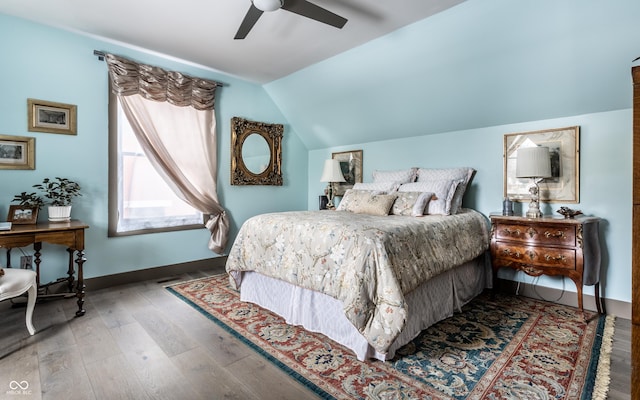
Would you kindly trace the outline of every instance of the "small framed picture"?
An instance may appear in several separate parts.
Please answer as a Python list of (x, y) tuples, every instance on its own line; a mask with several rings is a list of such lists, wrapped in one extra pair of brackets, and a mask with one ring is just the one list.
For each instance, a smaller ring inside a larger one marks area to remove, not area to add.
[(333, 183), (336, 196), (343, 196), (347, 189), (351, 189), (355, 183), (362, 183), (363, 155), (363, 150), (354, 150), (350, 151), (332, 153), (332, 159), (336, 159), (339, 161), (341, 170), (345, 179), (345, 182), (339, 182)]
[(0, 169), (29, 170), (35, 169), (35, 138), (31, 137), (27, 137), (4, 135), (0, 135)]
[(8, 222), (12, 222), (14, 224), (35, 224), (37, 221), (38, 211), (38, 207), (27, 206), (17, 205), (10, 205), (7, 220)]
[(28, 99), (28, 131), (53, 133), (73, 135), (77, 135), (77, 106), (69, 104), (59, 103), (33, 99)]

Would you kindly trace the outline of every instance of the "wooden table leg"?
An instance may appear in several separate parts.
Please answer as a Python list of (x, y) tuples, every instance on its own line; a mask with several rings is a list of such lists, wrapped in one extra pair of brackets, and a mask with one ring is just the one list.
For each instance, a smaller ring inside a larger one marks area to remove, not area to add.
[(75, 250), (71, 249), (72, 248), (67, 248), (67, 252), (69, 253), (68, 265), (67, 278), (68, 293), (72, 293), (73, 291), (74, 275), (75, 275), (74, 264), (74, 260), (73, 258)]
[(36, 274), (37, 286), (39, 289), (40, 285), (40, 272), (41, 254), (40, 250), (42, 249), (42, 242), (35, 242), (34, 245), (34, 262), (36, 266)]
[(77, 317), (85, 315), (85, 311), (83, 308), (85, 292), (85, 288), (83, 274), (83, 265), (86, 260), (83, 250), (78, 250), (78, 253), (76, 261), (78, 268), (78, 277), (76, 290), (77, 298), (78, 310), (76, 313)]

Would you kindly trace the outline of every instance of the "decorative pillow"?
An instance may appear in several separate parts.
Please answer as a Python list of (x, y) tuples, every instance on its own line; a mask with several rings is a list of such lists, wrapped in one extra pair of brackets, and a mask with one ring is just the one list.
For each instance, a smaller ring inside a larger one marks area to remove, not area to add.
[(373, 182), (396, 182), (401, 184), (404, 183), (414, 182), (416, 177), (417, 168), (412, 168), (408, 169), (391, 171), (385, 171), (373, 170)]
[(337, 209), (347, 211), (354, 213), (376, 215), (388, 215), (391, 208), (396, 198), (396, 195), (384, 195), (386, 194), (375, 195), (368, 191), (363, 191), (350, 189), (346, 191), (344, 196)]
[(391, 212), (392, 215), (415, 216), (423, 216), (429, 202), (434, 195), (434, 192), (398, 192), (397, 197), (393, 205)]
[(451, 213), (456, 214), (462, 206), (462, 201), (465, 193), (476, 171), (475, 169), (467, 167), (461, 167), (457, 168), (433, 169), (419, 168), (417, 171), (417, 182), (420, 182), (432, 180), (464, 180), (458, 186), (451, 205)]
[(428, 203), (427, 208), (427, 214), (434, 214), (451, 215), (452, 203), (457, 187), (461, 184), (463, 180), (433, 180), (429, 181), (408, 183), (401, 185), (398, 191), (401, 192), (431, 192), (435, 194)]
[(360, 201), (361, 196), (363, 196), (365, 191), (356, 190), (352, 189), (347, 189), (341, 199), (336, 209), (337, 210), (347, 211), (355, 202)]
[(384, 182), (362, 183), (355, 183), (353, 187), (354, 190), (360, 190), (375, 191), (387, 193), (396, 191), (401, 183), (393, 181), (394, 182), (388, 181), (390, 182)]

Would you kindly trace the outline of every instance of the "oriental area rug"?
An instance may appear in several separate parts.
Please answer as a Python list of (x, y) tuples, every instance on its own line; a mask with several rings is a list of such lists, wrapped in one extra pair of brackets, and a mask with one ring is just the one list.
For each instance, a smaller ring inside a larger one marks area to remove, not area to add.
[(327, 399), (569, 399), (605, 399), (608, 388), (614, 318), (585, 311), (588, 323), (577, 308), (515, 296), (483, 294), (464, 307), (461, 312), (428, 328), (410, 343), (398, 351), (394, 359), (386, 362), (374, 361), (361, 362), (347, 349), (322, 335), (286, 324), (282, 318), (254, 304), (241, 302), (238, 293), (229, 286), (227, 274), (223, 274), (171, 285), (168, 290), (201, 312), (320, 397)]

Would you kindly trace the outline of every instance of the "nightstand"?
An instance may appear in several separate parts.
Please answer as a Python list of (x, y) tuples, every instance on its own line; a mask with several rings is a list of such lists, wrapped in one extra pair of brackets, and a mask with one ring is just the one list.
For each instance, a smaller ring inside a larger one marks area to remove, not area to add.
[(496, 282), (497, 272), (500, 268), (510, 268), (521, 271), (531, 276), (547, 275), (552, 276), (564, 276), (572, 279), (577, 288), (578, 306), (583, 312), (583, 285), (594, 285), (596, 306), (599, 313), (604, 313), (604, 304), (600, 298), (600, 265), (601, 259), (599, 235), (599, 217), (586, 217), (571, 219), (550, 217), (530, 218), (514, 216), (490, 215), (491, 223), (491, 242), (490, 247), (494, 282)]

